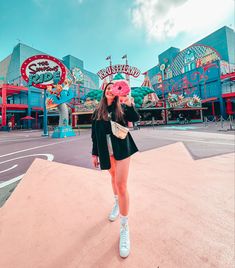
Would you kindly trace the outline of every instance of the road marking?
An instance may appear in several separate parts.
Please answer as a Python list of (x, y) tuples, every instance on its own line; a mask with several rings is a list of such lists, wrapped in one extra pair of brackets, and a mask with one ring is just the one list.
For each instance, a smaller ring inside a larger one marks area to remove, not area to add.
[[(29, 135), (16, 134), (16, 135), (13, 136), (15, 137), (29, 137)], [(2, 138), (13, 138), (11, 137), (10, 136), (10, 135), (6, 136), (0, 136)]]
[(29, 157), (36, 156), (46, 156), (48, 161), (53, 161), (54, 157), (54, 155), (50, 154), (33, 154), (29, 155), (18, 157), (11, 159), (0, 162), (0, 164), (2, 164), (16, 160)]
[[(22, 150), (21, 150), (14, 152), (3, 155), (0, 155), (0, 158), (7, 156), (13, 155), (19, 153), (28, 151), (40, 148), (51, 146), (58, 144), (64, 143), (66, 142), (70, 142), (75, 141), (78, 139), (74, 139), (70, 140), (66, 140), (59, 142), (52, 143), (44, 145), (33, 147)], [(80, 136), (79, 139), (81, 139)]]
[(17, 165), (14, 165), (11, 167), (5, 170), (1, 171), (0, 172), (1, 173), (3, 173), (13, 169), (17, 167), (19, 165), (15, 164)]
[(181, 138), (183, 140), (167, 137), (159, 137), (159, 139), (174, 140), (172, 141), (181, 142), (196, 142), (200, 143), (213, 144), (223, 145), (227, 145), (231, 146), (235, 144), (233, 143), (228, 143), (216, 142), (212, 142), (200, 140), (187, 139)]
[(40, 138), (36, 138), (24, 139), (18, 138), (20, 139), (5, 139), (1, 141), (0, 142), (1, 143), (6, 143), (10, 141), (31, 141), (41, 139), (46, 139), (42, 137)]
[(219, 139), (234, 140), (234, 135), (233, 134), (217, 132), (213, 132), (195, 131), (178, 131), (176, 130), (158, 129), (158, 134), (161, 132), (164, 136), (165, 132), (167, 134), (172, 133), (170, 134), (179, 136), (183, 137), (185, 136), (188, 137), (198, 137), (203, 136), (204, 138), (207, 137), (211, 139), (212, 138)]
[(26, 174), (22, 174), (22, 175), (16, 177), (5, 182), (1, 183), (0, 184), (0, 189), (5, 187), (21, 179), (22, 179), (22, 177)]
[[(19, 159), (35, 156), (46, 156), (48, 161), (53, 161), (54, 157), (54, 155), (50, 154), (31, 154), (33, 155), (28, 155), (15, 158), (11, 159), (1, 162), (0, 163), (1, 164), (2, 164), (12, 161)], [(25, 174), (26, 173), (22, 174), (14, 178), (1, 183), (0, 184), (0, 189), (13, 183), (21, 179)]]
[(25, 133), (29, 133), (38, 132), (42, 132), (39, 130), (25, 130), (21, 132)]
[[(156, 136), (151, 133), (152, 134), (148, 133), (147, 134), (146, 136), (153, 138), (155, 138), (161, 140), (161, 139), (168, 140), (172, 140), (176, 142), (194, 142), (210, 144), (234, 146), (235, 145), (235, 141), (234, 136), (231, 140), (231, 137), (226, 135), (224, 138), (220, 137), (221, 134), (216, 134), (218, 135), (216, 138), (207, 136), (206, 139), (209, 139), (207, 140), (204, 138), (199, 136), (199, 133), (195, 140), (193, 136), (192, 139), (185, 138), (187, 134), (186, 132), (181, 132), (180, 134), (178, 133), (174, 133), (174, 134), (176, 137), (175, 138), (167, 136), (166, 136), (168, 133), (164, 134), (166, 133), (163, 134), (164, 136)], [(215, 140), (213, 139), (222, 140), (221, 142), (211, 141), (211, 140)], [(226, 140), (224, 143), (223, 140), (227, 139)], [(209, 142), (208, 140), (211, 139), (210, 140)]]

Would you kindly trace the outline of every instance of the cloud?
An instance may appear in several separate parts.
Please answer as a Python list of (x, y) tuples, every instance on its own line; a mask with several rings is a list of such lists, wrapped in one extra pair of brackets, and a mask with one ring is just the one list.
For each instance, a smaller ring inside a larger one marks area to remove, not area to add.
[(169, 37), (176, 37), (180, 32), (192, 33), (201, 32), (205, 33), (218, 27), (230, 16), (232, 16), (234, 9), (234, 0), (157, 0), (135, 0), (134, 6), (131, 10), (131, 19), (134, 26), (138, 29), (142, 29), (146, 32), (148, 40), (163, 40)]

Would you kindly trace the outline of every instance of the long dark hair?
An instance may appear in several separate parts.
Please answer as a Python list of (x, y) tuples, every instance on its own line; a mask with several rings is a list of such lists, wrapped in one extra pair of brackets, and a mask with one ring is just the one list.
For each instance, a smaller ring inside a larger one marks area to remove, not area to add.
[[(94, 119), (101, 120), (108, 120), (108, 108), (107, 99), (105, 95), (107, 88), (110, 85), (114, 83), (110, 82), (105, 86), (105, 87), (104, 91), (95, 115), (94, 114)], [(112, 105), (114, 105), (114, 108), (115, 120), (120, 121), (124, 121), (123, 115), (123, 111), (118, 96), (115, 96)]]

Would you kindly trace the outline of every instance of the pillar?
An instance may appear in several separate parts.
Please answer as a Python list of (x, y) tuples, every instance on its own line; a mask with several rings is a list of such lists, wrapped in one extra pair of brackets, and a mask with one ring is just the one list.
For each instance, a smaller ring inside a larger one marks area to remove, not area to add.
[(38, 112), (36, 110), (35, 119), (35, 126), (37, 130), (38, 128)]
[(6, 126), (6, 116), (7, 108), (6, 110), (7, 100), (6, 88), (3, 84), (2, 91), (2, 126)]
[(214, 101), (212, 101), (212, 115), (215, 116), (215, 110)]
[[(30, 116), (31, 116), (31, 109), (32, 111), (31, 106), (31, 92), (30, 87), (28, 87), (28, 91), (27, 94), (28, 92), (27, 100), (28, 108), (27, 115)], [(31, 128), (31, 120), (27, 120), (27, 127), (30, 128)]]
[(164, 120), (165, 122), (163, 123), (167, 125), (168, 121), (167, 114), (166, 106), (166, 102), (165, 95), (163, 96), (164, 98), (163, 102), (164, 100)]
[(222, 99), (222, 95), (219, 99), (220, 105), (220, 113), (224, 118), (226, 116), (225, 103), (223, 97)]
[[(76, 125), (76, 120), (75, 122), (76, 116), (72, 114), (72, 127), (74, 128)], [(75, 112), (75, 108), (72, 108), (71, 111), (73, 114)]]
[(231, 99), (229, 98), (228, 97), (226, 104), (226, 111), (228, 115), (232, 115), (233, 114), (232, 107)]
[(200, 112), (200, 118), (203, 122), (203, 114), (201, 109)]
[(43, 136), (47, 136), (50, 134), (48, 134), (47, 115), (46, 100), (47, 100), (46, 89), (44, 89), (43, 96), (44, 96), (43, 105)]

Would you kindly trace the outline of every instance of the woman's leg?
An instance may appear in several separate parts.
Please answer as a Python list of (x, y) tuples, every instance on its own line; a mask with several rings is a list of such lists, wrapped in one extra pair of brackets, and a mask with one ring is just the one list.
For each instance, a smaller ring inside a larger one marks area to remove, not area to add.
[(120, 211), (121, 215), (126, 216), (128, 215), (129, 209), (129, 195), (127, 189), (127, 180), (129, 171), (130, 157), (127, 158), (123, 160), (116, 160), (115, 166), (116, 176), (116, 181), (118, 194)]
[(110, 167), (109, 171), (111, 175), (112, 186), (114, 194), (114, 205), (109, 215), (109, 220), (113, 222), (114, 221), (118, 218), (119, 214), (118, 194), (118, 193), (116, 181), (116, 176), (115, 161), (116, 161), (113, 156), (110, 156), (111, 168)]
[(125, 258), (129, 255), (130, 251), (130, 246), (129, 227), (128, 223), (129, 201), (129, 195), (127, 189), (127, 180), (129, 171), (130, 157), (127, 158), (123, 160), (116, 161), (116, 178), (118, 193), (120, 212), (120, 237), (119, 246), (120, 256), (124, 258)]
[(111, 169), (110, 167), (109, 172), (111, 176), (111, 179), (113, 191), (114, 195), (118, 195), (118, 193), (116, 181), (116, 167), (115, 169), (116, 162), (115, 164), (116, 160), (115, 161), (114, 156), (110, 156)]

